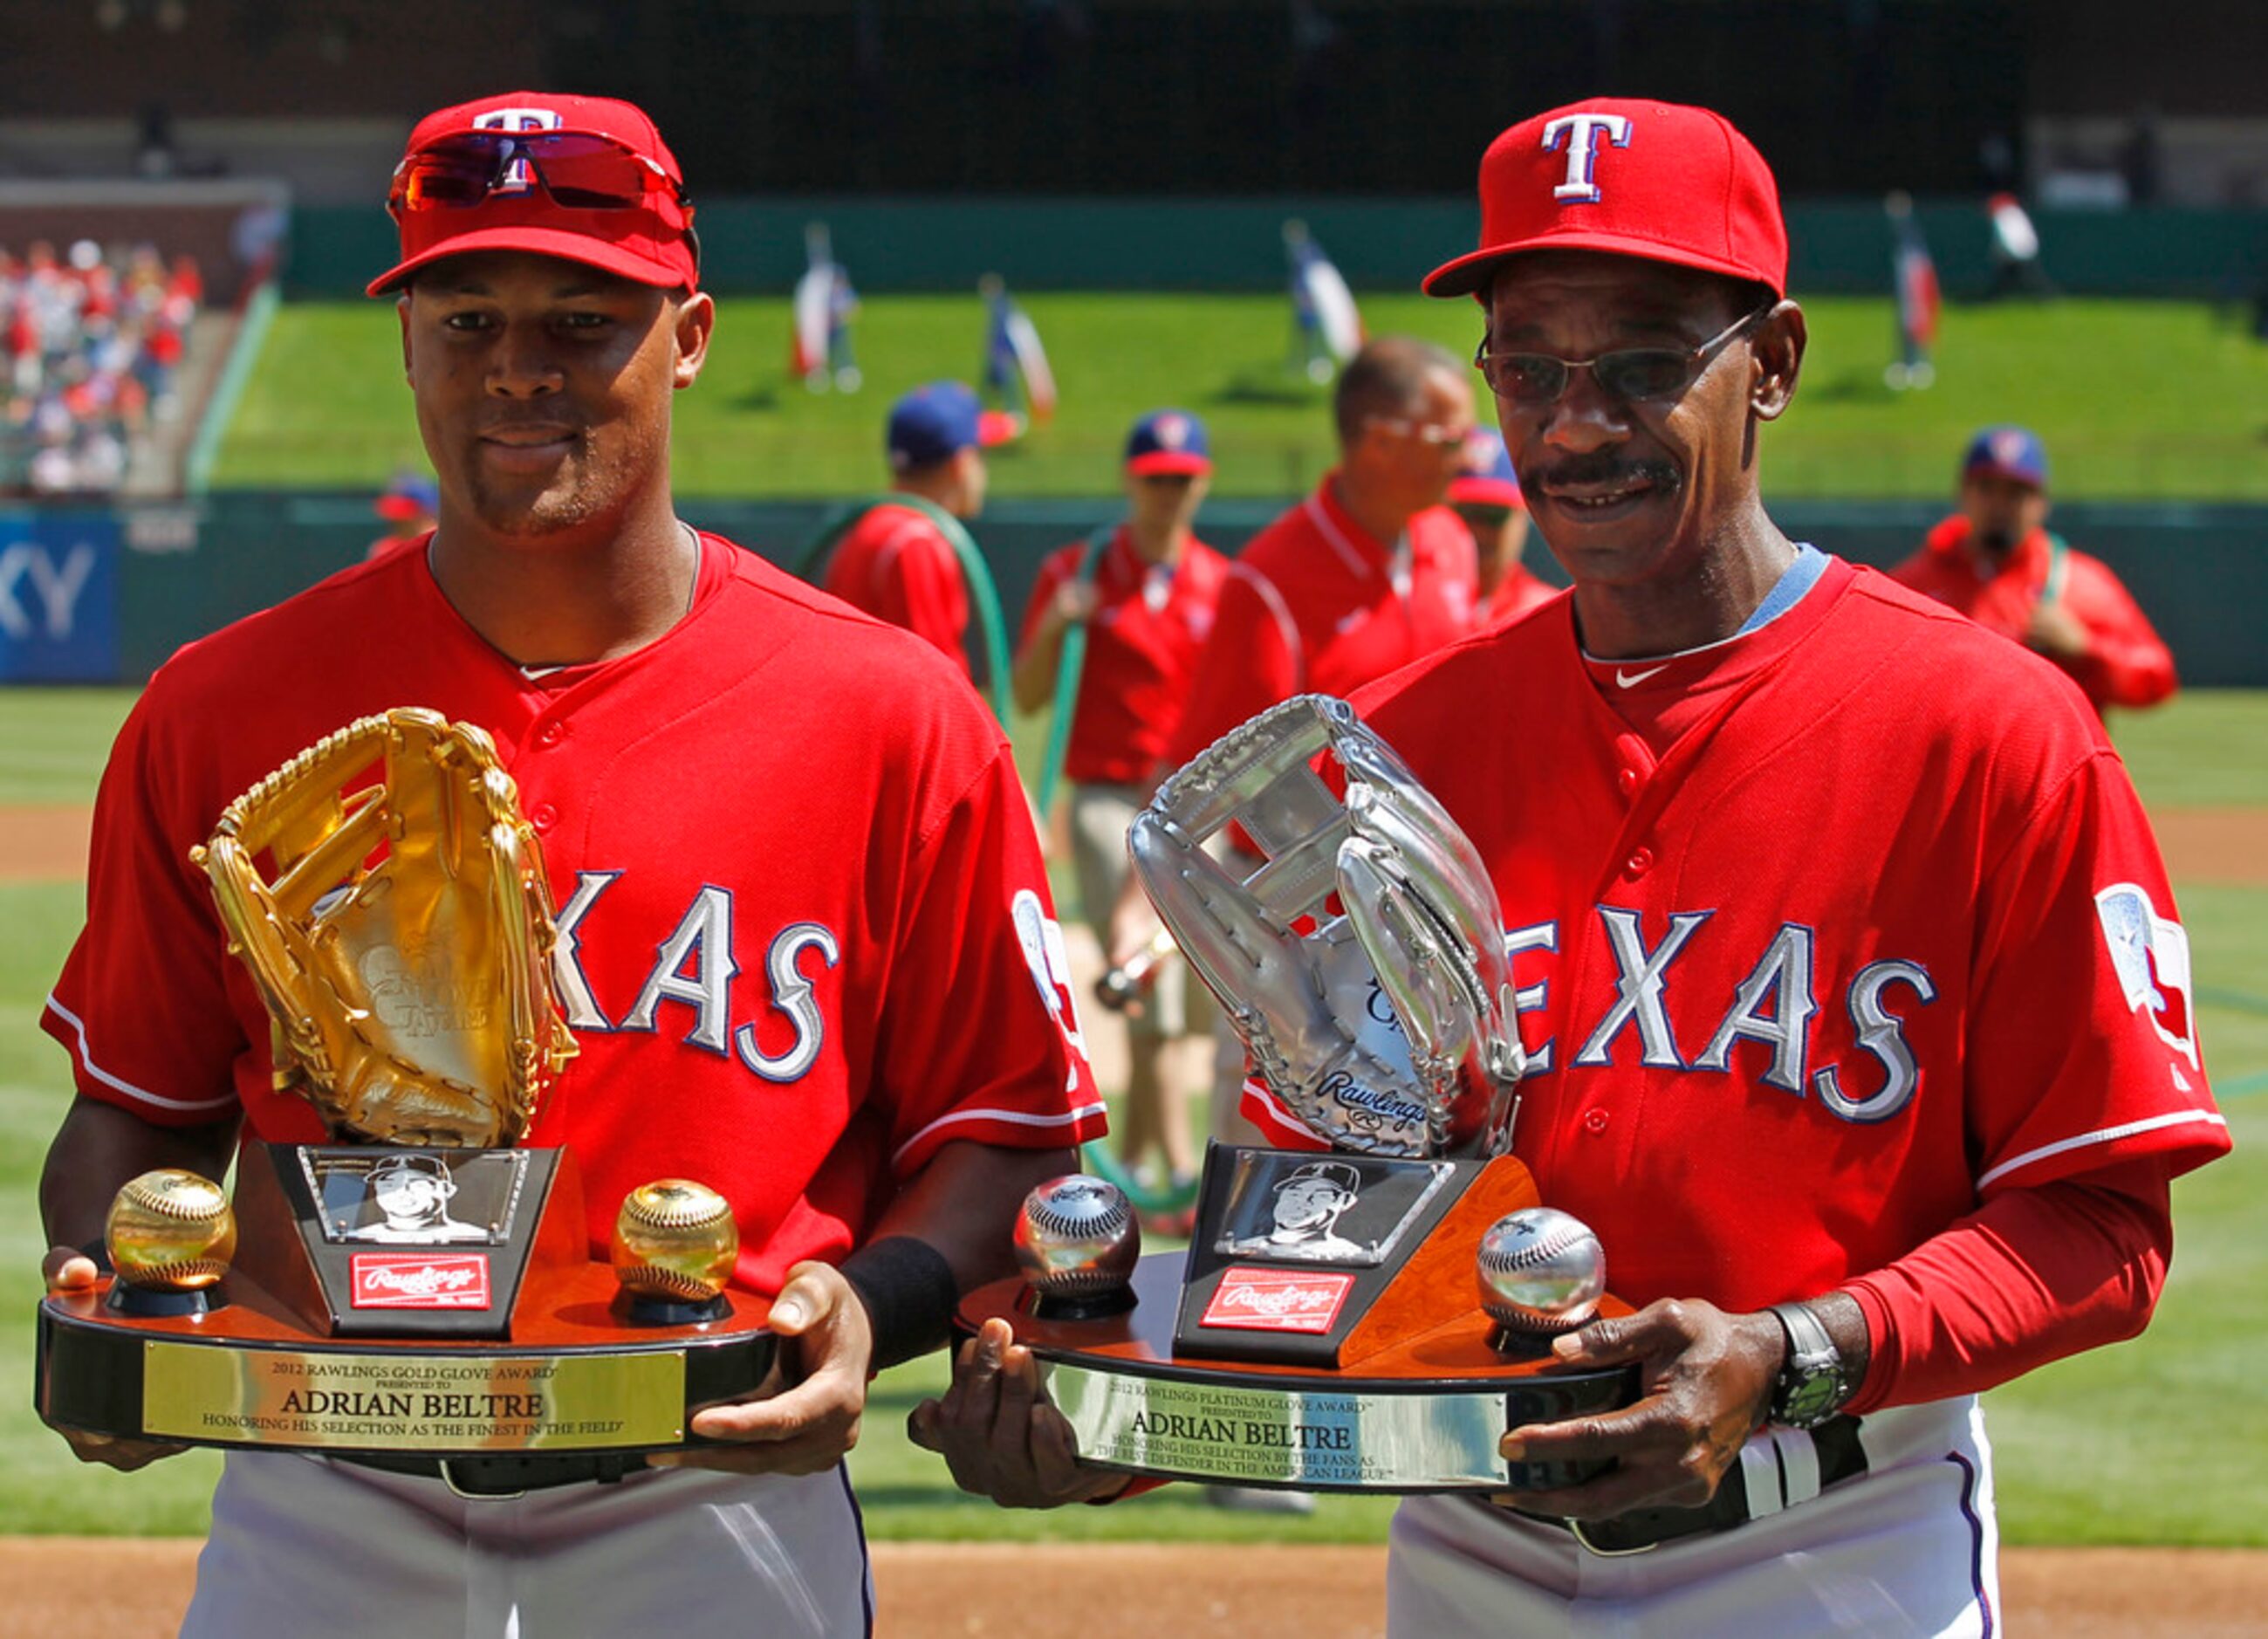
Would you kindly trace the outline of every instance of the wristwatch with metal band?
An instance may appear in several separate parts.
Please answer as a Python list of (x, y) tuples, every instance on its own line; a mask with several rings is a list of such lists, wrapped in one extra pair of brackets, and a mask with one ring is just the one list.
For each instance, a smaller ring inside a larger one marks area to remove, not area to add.
[(1771, 1421), (1796, 1429), (1812, 1429), (1831, 1419), (1856, 1390), (1845, 1363), (1824, 1324), (1809, 1307), (1799, 1302), (1771, 1306), (1771, 1312), (1778, 1319), (1786, 1340), (1786, 1358), (1774, 1382), (1768, 1413)]

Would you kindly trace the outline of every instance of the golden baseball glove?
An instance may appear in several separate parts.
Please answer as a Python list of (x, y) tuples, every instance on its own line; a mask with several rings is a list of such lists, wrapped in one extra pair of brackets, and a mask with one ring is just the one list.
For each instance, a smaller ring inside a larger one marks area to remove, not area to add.
[(247, 963), (271, 1015), (276, 1085), (307, 1096), (334, 1133), (402, 1144), (495, 1148), (517, 1142), (576, 1046), (551, 993), (553, 910), (535, 836), (519, 815), (516, 788), (484, 731), (423, 709), (404, 708), (358, 720), (307, 749), (227, 807), (210, 841), (190, 856), (209, 875), (232, 951)]

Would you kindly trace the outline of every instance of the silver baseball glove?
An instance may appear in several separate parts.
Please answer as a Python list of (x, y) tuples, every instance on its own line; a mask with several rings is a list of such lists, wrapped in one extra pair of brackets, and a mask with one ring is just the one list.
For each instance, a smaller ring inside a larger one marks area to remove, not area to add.
[[(1130, 827), (1128, 848), (1145, 889), (1191, 965), (1219, 998), (1263, 1080), (1304, 1124), (1338, 1149), (1399, 1155), (1497, 1155), (1509, 1148), (1517, 1082), (1524, 1070), (1498, 899), (1474, 846), (1394, 751), (1340, 699), (1306, 694), (1270, 709), (1222, 737), (1173, 776)], [(1266, 858), (1256, 871), (1233, 854), (1226, 863), (1203, 845), (1234, 822)], [(1343, 801), (1311, 765), (1328, 750), (1345, 773)], [(1317, 925), (1304, 936), (1293, 928), (1304, 918)]]

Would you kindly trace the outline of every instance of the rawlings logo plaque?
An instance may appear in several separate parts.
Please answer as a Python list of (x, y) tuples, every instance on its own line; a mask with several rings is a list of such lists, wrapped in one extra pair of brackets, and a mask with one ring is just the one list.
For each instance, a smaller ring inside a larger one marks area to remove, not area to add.
[(487, 1309), (491, 1304), (488, 1259), (485, 1254), (357, 1253), (350, 1259), (352, 1306), (358, 1309), (386, 1308), (435, 1310)]
[(1200, 1319), (1201, 1326), (1328, 1334), (1355, 1282), (1353, 1274), (1239, 1266), (1226, 1269)]

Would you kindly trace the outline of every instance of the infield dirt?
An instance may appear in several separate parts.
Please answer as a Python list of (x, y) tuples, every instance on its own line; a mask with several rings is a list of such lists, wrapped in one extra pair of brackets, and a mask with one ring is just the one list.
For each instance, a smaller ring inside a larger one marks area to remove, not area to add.
[[(1083, 1639), (1364, 1639), (1382, 1633), (1383, 1549), (1366, 1547), (878, 1543), (873, 1549), (878, 1598), (876, 1632), (886, 1639), (1007, 1639), (1075, 1607)], [(2268, 1598), (2268, 1553), (2208, 1550), (2027, 1549), (2004, 1553), (2002, 1576), (2007, 1622), (2014, 1632), (2080, 1639), (2179, 1635), (2201, 1639), (2257, 1634)], [(197, 1543), (180, 1539), (0, 1539), (0, 1639), (48, 1639), (55, 1634), (99, 1634), (119, 1639), (173, 1635), (190, 1594)]]

